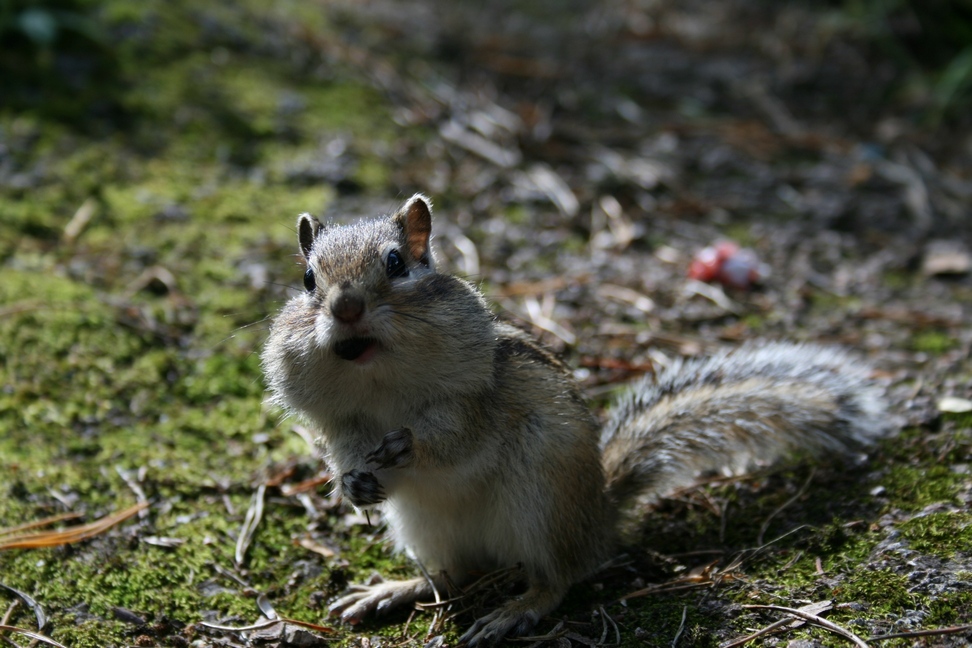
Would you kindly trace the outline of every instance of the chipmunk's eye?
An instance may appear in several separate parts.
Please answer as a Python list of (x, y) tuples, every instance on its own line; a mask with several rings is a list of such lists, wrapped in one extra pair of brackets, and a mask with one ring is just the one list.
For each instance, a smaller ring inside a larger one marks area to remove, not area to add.
[(409, 272), (405, 262), (401, 255), (397, 249), (393, 249), (389, 253), (387, 258), (386, 273), (389, 278), (396, 278), (408, 276)]
[(316, 287), (316, 282), (314, 273), (312, 269), (308, 268), (305, 273), (303, 278), (303, 282), (305, 289), (309, 292), (313, 292)]

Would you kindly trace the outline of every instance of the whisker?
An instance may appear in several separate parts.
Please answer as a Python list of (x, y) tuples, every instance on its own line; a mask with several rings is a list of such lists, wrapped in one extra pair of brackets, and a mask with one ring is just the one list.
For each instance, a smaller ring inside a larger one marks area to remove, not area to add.
[(433, 326), (432, 322), (426, 319), (411, 313), (400, 311), (394, 309), (390, 309), (393, 314), (406, 318), (415, 320), (421, 322), (430, 326)]
[(284, 289), (295, 292), (305, 292), (304, 288), (300, 287), (296, 287), (290, 284), (282, 283), (278, 282), (266, 281), (265, 284), (284, 288)]
[[(268, 315), (253, 322), (239, 326), (231, 331), (229, 335), (228, 335), (217, 342), (212, 344), (210, 348), (214, 349), (227, 342), (235, 338), (237, 333), (268, 322), (272, 319), (272, 315)], [(233, 312), (225, 315), (223, 317), (233, 317)], [(264, 326), (262, 330), (269, 330), (269, 326)]]

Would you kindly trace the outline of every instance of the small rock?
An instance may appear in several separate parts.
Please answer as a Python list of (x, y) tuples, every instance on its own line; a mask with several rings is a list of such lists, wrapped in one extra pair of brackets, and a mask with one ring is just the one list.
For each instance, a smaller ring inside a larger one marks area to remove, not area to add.
[(134, 612), (125, 608), (119, 607), (113, 607), (113, 613), (115, 618), (124, 623), (135, 625), (143, 626), (147, 623), (141, 616)]
[(287, 646), (306, 647), (322, 646), (326, 643), (322, 638), (310, 631), (302, 627), (291, 624), (286, 624), (284, 631), (284, 641)]
[(964, 275), (972, 271), (972, 255), (967, 248), (961, 241), (953, 240), (937, 240), (928, 243), (922, 263), (922, 273), (926, 276), (957, 275)]
[(939, 412), (956, 413), (961, 413), (972, 412), (972, 400), (961, 398), (948, 396), (943, 398), (938, 401), (937, 405)]

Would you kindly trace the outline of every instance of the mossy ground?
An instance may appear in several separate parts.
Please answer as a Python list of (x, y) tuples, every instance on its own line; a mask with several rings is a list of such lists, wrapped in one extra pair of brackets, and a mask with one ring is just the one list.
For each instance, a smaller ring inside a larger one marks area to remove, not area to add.
[[(24, 46), (40, 77), (19, 79), (15, 99), (0, 109), (0, 529), (71, 511), (89, 521), (135, 503), (135, 483), (152, 504), (147, 513), (78, 546), (0, 552), (0, 583), (30, 594), (50, 617), (48, 635), (70, 647), (217, 645), (197, 623), (204, 620), (245, 625), (259, 618), (256, 595), (265, 593), (281, 615), (327, 625), (325, 602), (374, 570), (388, 577), (413, 573), (405, 559), (390, 555), (378, 531), (328, 498), (326, 485), (303, 499), (269, 487), (263, 516), (241, 565), (234, 560), (235, 545), (255, 491), (270, 479), (294, 485), (322, 469), (292, 422), (265, 408), (258, 356), (268, 318), (300, 281), (292, 224), (298, 212), (322, 213), (343, 195), (354, 194), (364, 210), (426, 186), (409, 186), (395, 156), (411, 146), (448, 159), (429, 129), (400, 118), (394, 98), (374, 80), (383, 70), (350, 68), (334, 23), (342, 16), (312, 3), (67, 2), (98, 27), (92, 41), (63, 41), (45, 54)], [(576, 587), (560, 611), (583, 636), (601, 636), (600, 605), (619, 623), (623, 645), (669, 645), (686, 618), (678, 646), (709, 646), (767, 621), (740, 604), (836, 601), (835, 621), (871, 630), (909, 623), (930, 627), (970, 622), (970, 590), (916, 576), (915, 563), (928, 572), (952, 560), (970, 569), (972, 521), (967, 511), (971, 433), (968, 415), (948, 415), (888, 441), (863, 464), (821, 467), (812, 477), (808, 466), (697, 491), (662, 504), (628, 552), (629, 562)], [(535, 229), (557, 217), (526, 200), (501, 210), (512, 234), (476, 224), (469, 231), (483, 249), (496, 251), (483, 264), (510, 282), (506, 261), (517, 235), (527, 248)], [(587, 232), (573, 226), (549, 229), (528, 264), (535, 276), (556, 275), (564, 260), (585, 255)], [(743, 559), (720, 584), (621, 601), (628, 593), (710, 563), (725, 569), (736, 555)], [(366, 635), (402, 642), (407, 613), (355, 629), (335, 626), (337, 645), (356, 644)], [(935, 358), (964, 348), (955, 331), (926, 330), (897, 346)], [(73, 104), (58, 83), (54, 59), (76, 55), (90, 62), (91, 76)], [(809, 288), (810, 311), (854, 317), (860, 298)], [(738, 319), (752, 330), (775, 332), (781, 318), (759, 305)], [(889, 280), (892, 290), (922, 290), (914, 274), (899, 269)], [(421, 614), (407, 628), (413, 645), (421, 641), (430, 616)], [(22, 605), (10, 613), (9, 623), (31, 629), (34, 616)], [(297, 544), (307, 537), (338, 552), (328, 559)], [(445, 188), (442, 202), (461, 205), (461, 189)], [(745, 242), (760, 242), (746, 225), (730, 228)], [(446, 641), (453, 642), (463, 620), (446, 624)], [(17, 599), (0, 589), (0, 615)], [(800, 630), (827, 645), (837, 641), (816, 631)], [(666, 234), (651, 233), (659, 247)]]

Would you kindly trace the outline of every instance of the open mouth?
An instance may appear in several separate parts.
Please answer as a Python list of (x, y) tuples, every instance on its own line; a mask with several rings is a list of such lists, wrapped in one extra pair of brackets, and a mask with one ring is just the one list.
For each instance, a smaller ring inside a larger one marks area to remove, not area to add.
[(334, 347), (334, 351), (337, 356), (345, 360), (353, 361), (361, 359), (366, 355), (371, 356), (377, 347), (377, 342), (374, 338), (362, 337), (353, 337), (337, 342)]

